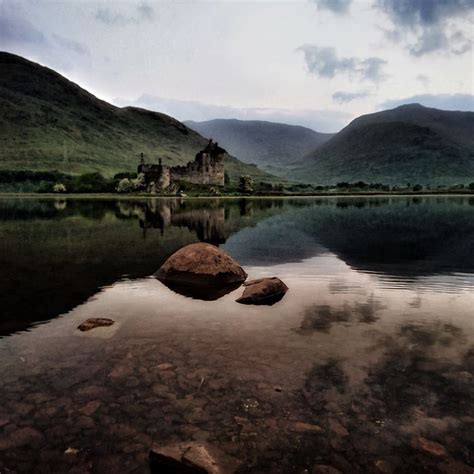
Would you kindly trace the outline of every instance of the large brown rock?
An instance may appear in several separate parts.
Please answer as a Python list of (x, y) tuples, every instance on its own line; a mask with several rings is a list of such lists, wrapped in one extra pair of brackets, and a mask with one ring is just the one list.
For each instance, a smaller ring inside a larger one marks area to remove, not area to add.
[(198, 243), (185, 246), (172, 255), (154, 275), (172, 290), (184, 295), (206, 300), (216, 299), (237, 288), (245, 281), (247, 274), (237, 262), (219, 248), (207, 243)]
[(272, 305), (281, 300), (288, 290), (288, 288), (278, 277), (273, 277), (271, 278), (264, 278), (250, 281), (245, 284), (245, 289), (242, 296), (235, 301), (242, 304), (265, 305)]
[(189, 443), (179, 443), (167, 446), (153, 448), (149, 453), (150, 467), (151, 473), (196, 474), (232, 474), (236, 471), (240, 464), (238, 460), (228, 455), (214, 446), (207, 443), (187, 442)]

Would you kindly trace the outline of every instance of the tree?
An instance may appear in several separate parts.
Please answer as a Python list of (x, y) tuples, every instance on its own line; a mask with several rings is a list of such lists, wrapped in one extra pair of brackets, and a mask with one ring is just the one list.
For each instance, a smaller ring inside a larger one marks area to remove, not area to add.
[(469, 184), (469, 189), (474, 191), (474, 182), (473, 182)]
[(131, 180), (127, 178), (122, 178), (124, 179), (121, 179), (117, 186), (116, 191), (119, 193), (128, 193), (132, 191), (134, 187)]
[(97, 193), (111, 191), (110, 186), (108, 181), (98, 172), (88, 173), (76, 176), (68, 183), (69, 190), (70, 192), (87, 193)]
[(416, 184), (413, 188), (413, 189), (414, 192), (418, 192), (422, 190), (423, 189), (421, 185), (420, 184)]
[(145, 188), (146, 184), (145, 177), (144, 173), (139, 173), (136, 179), (134, 179), (130, 180), (134, 190), (138, 191), (146, 189)]
[(62, 183), (56, 183), (53, 187), (53, 192), (58, 193), (65, 193), (66, 191), (66, 186)]
[(230, 177), (227, 171), (226, 173), (225, 171), (224, 176), (224, 184), (225, 186), (229, 186), (230, 182)]
[(247, 175), (243, 176), (240, 176), (239, 180), (239, 184), (238, 188), (241, 193), (249, 194), (253, 192), (253, 180), (251, 176)]

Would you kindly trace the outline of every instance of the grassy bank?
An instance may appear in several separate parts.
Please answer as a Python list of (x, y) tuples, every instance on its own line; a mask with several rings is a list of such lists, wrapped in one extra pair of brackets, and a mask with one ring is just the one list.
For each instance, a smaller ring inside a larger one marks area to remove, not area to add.
[(272, 198), (301, 198), (324, 197), (351, 197), (406, 196), (474, 196), (474, 191), (465, 190), (462, 191), (400, 192), (349, 192), (345, 193), (339, 192), (295, 193), (252, 194), (247, 194), (231, 193), (218, 195), (202, 194), (191, 194), (183, 196), (159, 194), (137, 193), (122, 194), (114, 193), (69, 193), (65, 194), (45, 193), (16, 193), (0, 192), (0, 198), (23, 198), (46, 199), (119, 199), (123, 200), (136, 199), (167, 199), (171, 198), (180, 199), (226, 199), (243, 198), (247, 199)]

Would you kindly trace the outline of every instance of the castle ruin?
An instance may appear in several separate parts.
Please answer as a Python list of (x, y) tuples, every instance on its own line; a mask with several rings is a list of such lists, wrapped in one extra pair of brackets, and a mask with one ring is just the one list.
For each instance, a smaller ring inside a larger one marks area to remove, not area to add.
[(210, 139), (208, 145), (196, 155), (195, 159), (183, 166), (175, 166), (171, 167), (163, 164), (161, 158), (158, 164), (146, 164), (142, 156), (142, 160), (137, 169), (138, 173), (143, 173), (147, 192), (156, 193), (172, 189), (181, 182), (203, 185), (216, 186), (224, 186), (224, 155), (226, 151), (215, 143)]

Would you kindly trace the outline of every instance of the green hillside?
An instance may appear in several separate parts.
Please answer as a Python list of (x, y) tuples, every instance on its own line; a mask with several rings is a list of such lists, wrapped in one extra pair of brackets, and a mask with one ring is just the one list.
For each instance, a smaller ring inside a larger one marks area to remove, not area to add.
[(203, 122), (188, 121), (184, 122), (188, 127), (206, 137), (215, 139), (234, 156), (247, 163), (254, 163), (266, 171), (286, 177), (286, 165), (301, 159), (317, 147), (330, 139), (334, 134), (320, 133), (305, 127), (262, 121), (247, 121), (232, 119), (216, 119)]
[(293, 179), (319, 184), (333, 184), (343, 181), (352, 182), (356, 181), (377, 182), (392, 184), (418, 183), (423, 184), (447, 184), (468, 183), (474, 181), (474, 112), (464, 112), (444, 111), (424, 107), (418, 104), (410, 104), (393, 109), (359, 117), (331, 139), (311, 153), (302, 161), (291, 166), (290, 175)]
[[(0, 52), (0, 169), (21, 170), (57, 170), (68, 173), (82, 173), (98, 171), (107, 176), (124, 171), (135, 171), (141, 152), (151, 162), (157, 162), (160, 157), (168, 165), (184, 164), (193, 159), (196, 153), (206, 145), (207, 140), (178, 121), (166, 115), (132, 107), (119, 108), (99, 99), (52, 70), (12, 54)], [(226, 169), (233, 179), (247, 173), (259, 180), (272, 181), (276, 179), (257, 168), (240, 162), (231, 156), (226, 159)]]

